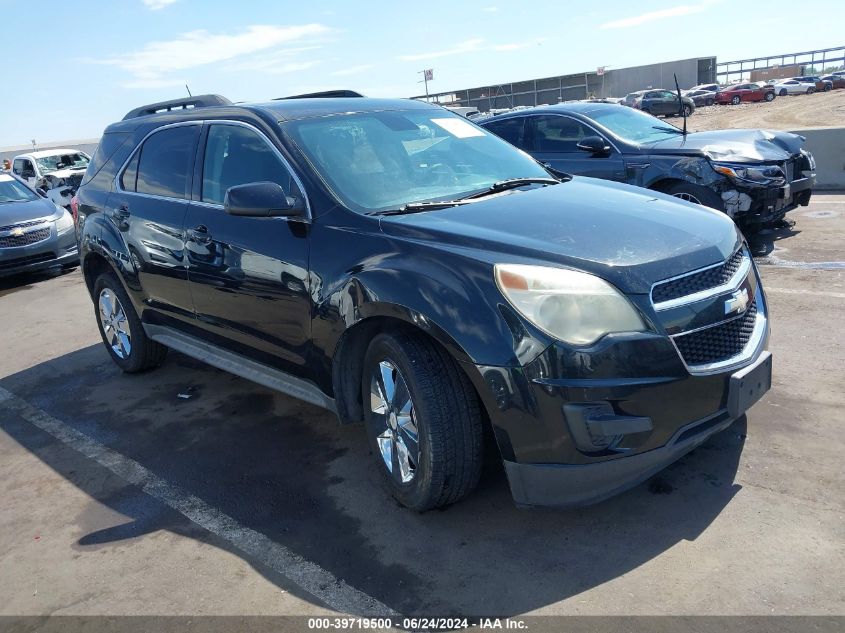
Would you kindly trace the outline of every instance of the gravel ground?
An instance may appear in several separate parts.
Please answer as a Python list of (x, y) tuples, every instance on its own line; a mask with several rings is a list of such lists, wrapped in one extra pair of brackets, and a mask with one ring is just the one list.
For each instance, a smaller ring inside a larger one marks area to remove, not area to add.
[[(845, 90), (830, 91), (832, 92), (778, 97), (772, 102), (747, 103), (736, 106), (730, 105), (718, 105), (697, 108), (693, 116), (688, 119), (688, 129), (694, 132), (730, 128), (763, 128), (779, 130), (789, 130), (815, 128), (838, 127), (845, 125)], [(680, 120), (669, 119), (680, 127)]]

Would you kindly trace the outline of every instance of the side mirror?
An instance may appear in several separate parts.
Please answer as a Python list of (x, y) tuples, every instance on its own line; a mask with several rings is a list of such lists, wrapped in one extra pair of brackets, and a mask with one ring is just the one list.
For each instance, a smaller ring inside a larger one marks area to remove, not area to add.
[(611, 149), (610, 145), (602, 138), (598, 136), (589, 136), (581, 139), (576, 145), (578, 149), (596, 154), (601, 154), (608, 153)]
[(306, 211), (304, 200), (300, 198), (287, 196), (277, 183), (267, 182), (256, 182), (231, 187), (227, 190), (224, 200), (224, 210), (231, 215), (249, 217), (304, 217)]
[(46, 190), (42, 187), (38, 187), (40, 188), (36, 188), (36, 192), (43, 198), (48, 198), (48, 194)]

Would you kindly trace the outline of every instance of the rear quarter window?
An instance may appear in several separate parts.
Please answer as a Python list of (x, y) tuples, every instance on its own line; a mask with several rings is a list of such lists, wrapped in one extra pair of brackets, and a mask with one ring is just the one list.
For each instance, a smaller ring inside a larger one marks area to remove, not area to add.
[[(115, 154), (129, 139), (131, 135), (129, 132), (118, 132), (116, 133), (107, 133), (103, 135), (96, 149), (83, 178), (80, 184), (84, 185), (91, 181), (112, 158)], [(115, 166), (113, 170), (114, 171), (120, 166)]]

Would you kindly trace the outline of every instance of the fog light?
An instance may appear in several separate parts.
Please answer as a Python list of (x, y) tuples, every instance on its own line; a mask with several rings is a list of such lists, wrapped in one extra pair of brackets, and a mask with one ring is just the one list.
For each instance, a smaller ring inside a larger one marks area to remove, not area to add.
[(625, 435), (649, 431), (653, 429), (652, 420), (648, 417), (617, 415), (611, 405), (606, 402), (589, 403), (567, 404), (563, 406), (563, 412), (569, 429), (578, 449), (584, 452), (594, 452), (612, 449), (619, 444)]

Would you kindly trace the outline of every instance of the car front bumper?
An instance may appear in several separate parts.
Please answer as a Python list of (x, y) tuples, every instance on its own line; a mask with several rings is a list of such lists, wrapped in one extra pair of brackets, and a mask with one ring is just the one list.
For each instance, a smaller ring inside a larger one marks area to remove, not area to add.
[(54, 226), (52, 226), (50, 236), (42, 241), (24, 246), (0, 248), (0, 277), (24, 273), (40, 271), (56, 267), (73, 265), (79, 263), (79, 254), (74, 230), (58, 235)]
[[(731, 424), (771, 387), (771, 356), (766, 350), (769, 328), (752, 359), (745, 365), (710, 374), (691, 374), (668, 338), (657, 335), (610, 335), (590, 350), (572, 353), (554, 344), (528, 365), (516, 369), (477, 366), (478, 389), (490, 417), (516, 504), (567, 507), (594, 504), (644, 481)], [(593, 418), (619, 434), (607, 448), (590, 446), (594, 426), (584, 426), (583, 410), (601, 413)], [(750, 377), (754, 385), (745, 384)]]

